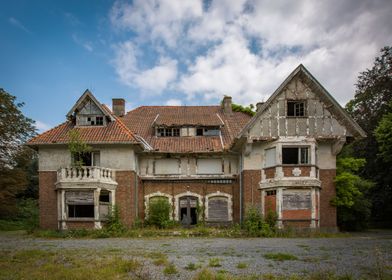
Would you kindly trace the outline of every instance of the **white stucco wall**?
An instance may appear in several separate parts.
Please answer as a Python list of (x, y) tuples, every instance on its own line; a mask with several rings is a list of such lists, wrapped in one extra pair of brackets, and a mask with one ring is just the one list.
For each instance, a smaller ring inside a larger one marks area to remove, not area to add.
[(95, 150), (99, 150), (101, 155), (101, 166), (104, 167), (120, 170), (135, 170), (135, 165), (136, 167), (135, 160), (136, 160), (134, 151), (132, 146), (101, 146), (93, 149)]
[(42, 171), (57, 171), (59, 168), (69, 166), (71, 163), (71, 155), (67, 147), (63, 146), (64, 147), (40, 147), (38, 151), (39, 157), (39, 170)]
[(336, 156), (332, 154), (331, 143), (319, 143), (317, 149), (317, 164), (320, 169), (335, 169), (336, 167)]

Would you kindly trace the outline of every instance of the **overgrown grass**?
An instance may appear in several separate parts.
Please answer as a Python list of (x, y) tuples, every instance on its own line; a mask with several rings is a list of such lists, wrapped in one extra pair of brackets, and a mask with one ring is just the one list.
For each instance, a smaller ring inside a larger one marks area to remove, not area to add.
[(248, 264), (243, 262), (239, 262), (237, 265), (237, 268), (240, 269), (246, 269), (248, 266)]
[(209, 260), (209, 266), (212, 267), (221, 267), (220, 260), (219, 258), (212, 258), (210, 259)]
[(291, 254), (283, 253), (266, 253), (268, 254), (264, 254), (264, 258), (277, 261), (285, 261), (294, 260), (298, 260), (298, 257), (295, 256)]
[(164, 274), (166, 275), (170, 275), (177, 274), (178, 272), (177, 268), (176, 267), (173, 263), (170, 263), (166, 265), (163, 271)]

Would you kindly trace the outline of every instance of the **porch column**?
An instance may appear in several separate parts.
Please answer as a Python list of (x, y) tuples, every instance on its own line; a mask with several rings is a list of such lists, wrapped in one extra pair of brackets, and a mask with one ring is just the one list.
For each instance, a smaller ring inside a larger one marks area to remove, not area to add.
[(314, 187), (312, 188), (311, 189), (311, 222), (310, 227), (312, 228), (316, 228), (316, 191)]
[(66, 209), (65, 204), (66, 203), (65, 198), (65, 190), (61, 190), (60, 197), (61, 203), (60, 201), (61, 207), (61, 230), (66, 230), (67, 228), (66, 221), (65, 221), (67, 217), (66, 213)]
[(99, 188), (98, 188), (94, 190), (94, 225), (95, 229), (100, 229), (102, 228), (100, 220), (99, 205), (99, 198), (101, 189)]
[(317, 227), (320, 228), (320, 189), (318, 188), (316, 192), (317, 196)]
[(282, 188), (277, 188), (276, 195), (276, 210), (278, 217), (277, 225), (279, 229), (282, 229), (283, 227), (282, 216), (282, 212), (283, 196), (283, 192)]
[(261, 212), (263, 217), (265, 217), (265, 192), (263, 189), (261, 192)]

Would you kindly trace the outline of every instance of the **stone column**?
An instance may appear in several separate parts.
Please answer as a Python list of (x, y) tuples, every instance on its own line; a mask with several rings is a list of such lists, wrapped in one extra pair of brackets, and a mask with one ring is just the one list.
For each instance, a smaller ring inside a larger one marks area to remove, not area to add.
[(99, 206), (99, 198), (101, 189), (99, 188), (98, 188), (94, 190), (94, 225), (95, 229), (100, 229), (102, 228), (100, 219)]
[(276, 195), (276, 213), (277, 211), (278, 219), (277, 224), (279, 229), (281, 229), (283, 228), (282, 215), (283, 197), (283, 189), (281, 188), (277, 188)]
[(261, 212), (263, 217), (265, 217), (265, 192), (263, 189), (261, 192)]
[(61, 207), (61, 230), (66, 230), (67, 228), (66, 221), (65, 221), (67, 217), (66, 210), (66, 208), (65, 203), (66, 205), (65, 196), (65, 191), (63, 190), (61, 190), (60, 198), (61, 202), (60, 201)]
[(310, 227), (312, 228), (316, 228), (316, 191), (314, 187), (312, 188), (311, 189), (311, 222)]

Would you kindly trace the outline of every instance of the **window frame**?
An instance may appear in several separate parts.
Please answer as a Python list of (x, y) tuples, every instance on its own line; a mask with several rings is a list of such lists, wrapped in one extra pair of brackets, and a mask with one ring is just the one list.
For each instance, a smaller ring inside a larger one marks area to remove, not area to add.
[[(286, 117), (291, 117), (296, 118), (307, 117), (307, 101), (305, 100), (287, 100), (286, 103)], [(289, 114), (290, 111), (292, 110), (288, 107), (291, 106), (288, 104), (293, 104), (292, 113), (293, 114)], [(302, 104), (303, 106), (302, 111), (303, 111), (301, 115), (301, 108), (297, 108), (296, 105), (300, 106)]]
[[(311, 147), (309, 146), (298, 145), (298, 146), (285, 145), (283, 146), (282, 147), (282, 165), (309, 165), (311, 164), (311, 160), (310, 153)], [(294, 148), (298, 150), (297, 153), (297, 163), (284, 163), (284, 157), (283, 153), (284, 149), (294, 149)], [(303, 162), (302, 151), (306, 151), (306, 162)]]

